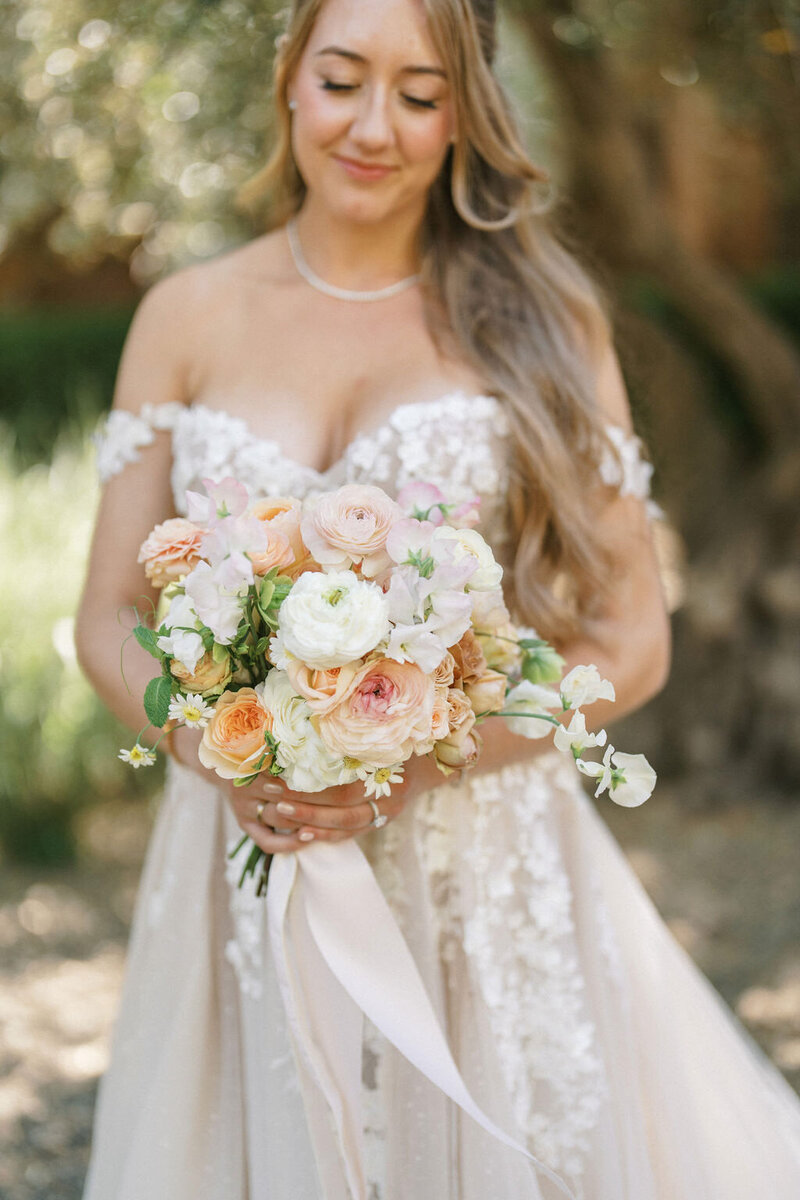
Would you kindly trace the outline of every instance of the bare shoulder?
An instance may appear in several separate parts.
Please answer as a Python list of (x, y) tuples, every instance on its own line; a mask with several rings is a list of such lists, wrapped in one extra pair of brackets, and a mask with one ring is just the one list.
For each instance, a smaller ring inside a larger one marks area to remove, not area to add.
[(246, 299), (249, 284), (278, 281), (281, 268), (278, 246), (280, 230), (253, 239), (210, 260), (181, 267), (151, 285), (139, 301), (126, 340), (120, 365), (115, 407), (139, 409), (144, 388), (156, 403), (168, 401), (188, 402), (196, 394), (206, 362), (209, 346), (222, 329), (235, 321), (238, 308)]

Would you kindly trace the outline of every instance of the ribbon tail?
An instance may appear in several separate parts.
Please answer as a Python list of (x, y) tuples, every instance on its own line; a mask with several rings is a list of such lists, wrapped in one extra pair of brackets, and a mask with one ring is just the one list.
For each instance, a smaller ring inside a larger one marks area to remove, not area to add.
[(307, 1104), (307, 1113), (323, 1194), (327, 1200), (366, 1200), (366, 1184), (363, 1168), (361, 1101), (361, 1074), (363, 1014), (327, 966), (308, 927), (303, 899), (304, 881), (298, 871), (297, 854), (281, 854), (273, 859), (267, 893), (268, 919), (273, 959), (294, 1044), (301, 1063), (324, 1099), (328, 1112), (320, 1112), (318, 1105)]
[(554, 1171), (493, 1122), (472, 1097), (458, 1069), (415, 962), (365, 856), (353, 840), (334, 844), (318, 843), (297, 856), (307, 923), (322, 958), (348, 995), (403, 1056), (498, 1141), (526, 1156), (569, 1200), (576, 1200), (574, 1193)]

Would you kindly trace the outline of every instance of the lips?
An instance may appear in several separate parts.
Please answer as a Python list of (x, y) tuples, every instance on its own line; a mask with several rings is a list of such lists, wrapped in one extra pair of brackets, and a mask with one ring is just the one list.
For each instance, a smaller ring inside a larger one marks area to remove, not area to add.
[(359, 160), (355, 160), (336, 155), (336, 159), (351, 176), (366, 179), (378, 179), (383, 178), (396, 168), (382, 164), (366, 163)]

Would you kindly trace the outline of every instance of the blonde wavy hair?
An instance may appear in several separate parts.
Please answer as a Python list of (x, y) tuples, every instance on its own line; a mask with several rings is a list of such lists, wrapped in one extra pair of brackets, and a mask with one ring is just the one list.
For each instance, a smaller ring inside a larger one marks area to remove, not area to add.
[[(601, 487), (597, 471), (600, 453), (617, 452), (604, 432), (604, 419), (595, 398), (596, 362), (611, 337), (607, 298), (555, 232), (550, 203), (543, 206), (539, 191), (549, 178), (526, 154), (509, 102), (492, 69), (496, 45), (495, 0), (422, 0), (431, 36), (446, 68), (455, 106), (457, 137), (430, 192), (421, 237), (421, 277), (427, 326), (438, 349), (475, 366), (507, 408), (513, 437), (508, 495), (514, 557), (506, 566), (506, 595), (513, 613), (557, 645), (580, 633), (599, 611), (610, 584), (612, 561), (596, 530)], [(306, 189), (292, 154), (287, 89), (324, 0), (294, 0), (287, 11), (285, 31), (277, 40), (273, 71), (273, 92), (277, 119), (276, 140), (267, 164), (237, 193), (238, 205), (251, 209), (268, 199), (267, 229), (283, 225), (301, 206)]]

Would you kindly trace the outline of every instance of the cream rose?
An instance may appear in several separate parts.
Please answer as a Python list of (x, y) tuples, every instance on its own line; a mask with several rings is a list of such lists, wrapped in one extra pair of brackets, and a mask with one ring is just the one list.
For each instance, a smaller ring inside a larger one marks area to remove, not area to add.
[(399, 663), (389, 658), (378, 658), (364, 665), (358, 672), (345, 700), (317, 720), (321, 737), (332, 754), (357, 759), (372, 766), (389, 766), (403, 762), (412, 754), (417, 745), (430, 739), (435, 693), (434, 681), (413, 663)]
[(272, 731), (274, 717), (264, 706), (259, 689), (245, 687), (236, 692), (226, 691), (217, 700), (214, 714), (205, 730), (198, 750), (200, 761), (223, 778), (232, 779), (268, 769), (273, 757), (268, 752), (260, 768), (255, 766), (266, 750), (265, 734)]
[(474, 766), (479, 758), (482, 742), (480, 735), (471, 726), (465, 726), (448, 735), (448, 737), (436, 742), (434, 748), (434, 754), (437, 761), (444, 773), (448, 774), (457, 769), (464, 769)]
[(362, 665), (361, 660), (326, 669), (313, 669), (298, 660), (289, 660), (286, 665), (286, 671), (296, 692), (305, 698), (311, 711), (321, 716), (343, 701), (352, 689), (357, 672)]
[(359, 578), (351, 571), (326, 573), (306, 573), (297, 580), (281, 606), (280, 627), (283, 650), (312, 668), (323, 669), (344, 665), (372, 651), (389, 632), (388, 601), (377, 584)]
[(195, 524), (183, 518), (174, 518), (156, 526), (141, 545), (137, 561), (145, 564), (145, 575), (155, 587), (162, 588), (188, 574), (200, 559), (201, 544), (206, 531)]
[(507, 676), (497, 671), (488, 669), (478, 679), (465, 685), (464, 690), (475, 713), (497, 712), (504, 707), (507, 683)]
[(387, 537), (393, 525), (404, 518), (403, 509), (381, 489), (370, 485), (352, 484), (321, 496), (315, 505), (302, 519), (301, 529), (303, 538), (315, 560), (327, 569), (341, 569), (360, 564), (361, 574), (372, 578), (391, 564), (385, 548)]
[[(302, 507), (300, 501), (294, 498), (285, 498), (281, 497), (262, 500), (252, 505), (249, 511), (251, 516), (255, 517), (269, 527), (270, 531), (286, 537), (293, 558), (282, 564), (282, 573), (293, 579), (308, 570), (318, 570), (319, 566), (313, 560), (303, 540), (301, 532)], [(254, 563), (254, 569), (260, 574), (266, 573), (259, 570)]]
[(198, 693), (203, 696), (225, 687), (230, 682), (232, 673), (230, 657), (226, 654), (221, 662), (215, 661), (211, 652), (205, 652), (191, 672), (175, 658), (170, 665), (171, 674), (180, 682), (183, 691)]

